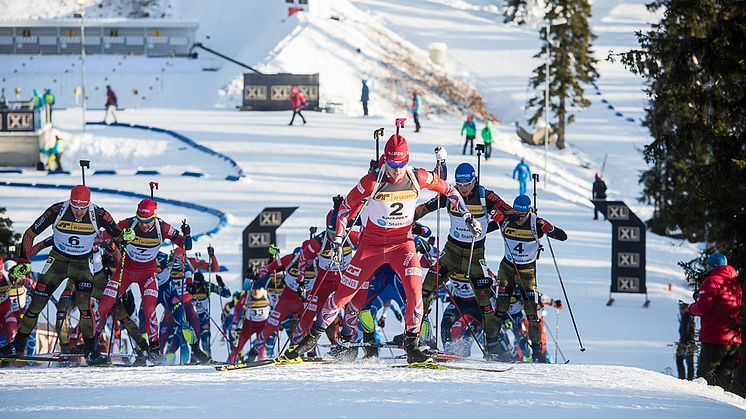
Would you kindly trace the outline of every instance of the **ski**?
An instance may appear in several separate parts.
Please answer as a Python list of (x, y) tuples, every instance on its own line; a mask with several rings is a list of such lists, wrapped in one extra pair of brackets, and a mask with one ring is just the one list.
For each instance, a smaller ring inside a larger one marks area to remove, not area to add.
[(294, 365), (307, 364), (315, 364), (334, 363), (334, 362), (315, 357), (313, 358), (296, 358), (292, 360), (284, 358), (273, 358), (257, 361), (247, 363), (241, 362), (235, 364), (223, 365), (214, 366), (217, 371), (228, 371), (244, 369), (257, 368), (272, 366)]
[(17, 355), (19, 356), (14, 356), (0, 357), (0, 361), (15, 362), (63, 362), (68, 360), (62, 357), (56, 356), (32, 355)]
[(422, 363), (413, 363), (401, 365), (392, 365), (391, 368), (407, 368), (422, 369), (445, 370), (454, 370), (477, 371), (497, 373), (507, 372), (513, 369), (512, 366), (507, 368), (499, 369), (465, 366), (444, 365), (433, 362), (424, 362)]

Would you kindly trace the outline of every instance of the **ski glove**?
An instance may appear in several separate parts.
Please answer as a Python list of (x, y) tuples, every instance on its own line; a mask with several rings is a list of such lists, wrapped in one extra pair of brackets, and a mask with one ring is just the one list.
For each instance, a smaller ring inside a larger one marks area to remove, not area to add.
[(422, 254), (429, 254), (430, 251), (432, 247), (427, 241), (416, 236), (415, 239), (414, 239), (417, 251), (418, 252)]
[(9, 274), (11, 277), (17, 280), (23, 280), (28, 276), (31, 271), (31, 264), (28, 262), (21, 262), (17, 263), (17, 264), (10, 269)]
[(436, 147), (434, 151), (435, 152), (436, 160), (440, 162), (445, 161), (447, 157), (447, 152), (445, 148), (441, 147)]
[(181, 228), (180, 228), (183, 235), (186, 236), (190, 236), (191, 232), (191, 229), (189, 225), (186, 220), (183, 220), (182, 223)]
[(383, 317), (380, 317), (377, 323), (379, 327), (384, 328), (385, 326), (385, 316), (381, 316)]
[(333, 261), (337, 264), (341, 264), (343, 257), (343, 250), (342, 246), (343, 240), (341, 236), (335, 236), (332, 243), (332, 247), (331, 252)]
[(126, 228), (122, 230), (121, 241), (123, 243), (128, 243), (132, 241), (136, 238), (136, 234), (133, 228)]
[(208, 245), (207, 250), (208, 255), (211, 259), (214, 256), (215, 252), (214, 253), (214, 248), (210, 245)]
[(473, 235), (477, 236), (481, 235), (482, 231), (482, 227), (479, 221), (474, 218), (471, 213), (465, 213), (463, 217), (468, 227)]
[(299, 282), (298, 284), (297, 293), (302, 303), (305, 303), (307, 299), (307, 290), (305, 282)]
[(216, 275), (216, 280), (220, 288), (225, 288), (225, 284), (221, 276), (220, 275)]

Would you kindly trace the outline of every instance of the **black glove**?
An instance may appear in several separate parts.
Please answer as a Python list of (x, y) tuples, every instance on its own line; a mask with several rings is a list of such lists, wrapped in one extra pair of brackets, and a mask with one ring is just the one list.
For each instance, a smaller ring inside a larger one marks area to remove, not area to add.
[(214, 254), (214, 249), (210, 244), (207, 248), (208, 255), (211, 259), (213, 257), (215, 253)]
[(305, 284), (306, 283), (301, 282), (299, 283), (298, 284), (297, 293), (301, 301), (301, 302), (305, 303), (307, 298), (307, 290)]
[(191, 232), (191, 229), (186, 220), (183, 220), (182, 223), (181, 227), (181, 231), (184, 236), (190, 236)]
[(554, 302), (553, 303), (555, 308), (560, 309), (564, 306), (562, 306), (562, 301), (560, 300), (554, 300)]
[(380, 317), (377, 323), (379, 327), (384, 328), (385, 326), (385, 316), (381, 316), (383, 317)]
[(419, 240), (415, 240), (417, 252), (418, 252), (422, 254), (429, 254), (431, 247), (431, 246), (426, 240), (418, 239)]
[(555, 227), (553, 231), (547, 234), (552, 238), (561, 241), (566, 241), (568, 237), (565, 231), (560, 228), (556, 227)]
[(194, 283), (190, 284), (187, 284), (187, 285), (186, 289), (189, 294), (195, 294), (196, 292), (196, 287)]
[(220, 288), (225, 288), (225, 284), (221, 276), (220, 275), (216, 275), (216, 280)]

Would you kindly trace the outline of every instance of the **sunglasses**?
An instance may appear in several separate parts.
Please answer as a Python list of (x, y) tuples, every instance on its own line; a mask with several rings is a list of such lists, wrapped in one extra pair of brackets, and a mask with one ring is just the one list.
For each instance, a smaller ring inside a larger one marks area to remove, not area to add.
[(136, 219), (141, 223), (146, 224), (154, 220), (155, 219), (155, 215), (145, 218), (138, 216), (136, 216)]
[(406, 160), (398, 163), (396, 163), (390, 160), (386, 159), (386, 164), (393, 168), (402, 168), (408, 164), (408, 160), (407, 162)]
[(70, 206), (74, 209), (80, 211), (87, 210), (88, 208), (88, 206), (87, 205), (83, 206), (77, 206), (71, 203), (70, 202)]
[(462, 187), (460, 188), (471, 186), (474, 184), (474, 181), (469, 181), (465, 182), (455, 182), (456, 187)]

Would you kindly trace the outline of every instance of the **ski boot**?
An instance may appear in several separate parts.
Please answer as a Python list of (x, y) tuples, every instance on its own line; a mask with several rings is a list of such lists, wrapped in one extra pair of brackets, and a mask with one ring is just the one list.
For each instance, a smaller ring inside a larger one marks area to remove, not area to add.
[(192, 353), (192, 357), (191, 361), (195, 362), (197, 364), (205, 364), (211, 362), (211, 357), (201, 349), (198, 343), (193, 343), (195, 344), (190, 345)]
[(407, 362), (411, 364), (421, 364), (425, 365), (430, 364), (435, 364), (432, 357), (422, 352), (419, 347), (419, 335), (416, 333), (405, 332), (403, 345), (406, 352)]
[(487, 338), (485, 348), (484, 359), (488, 361), (495, 362), (509, 362), (512, 360), (510, 356), (507, 352), (503, 347), (500, 341), (498, 336), (494, 338)]
[(405, 335), (403, 332), (402, 334), (396, 335), (393, 338), (389, 343), (393, 344), (397, 346), (402, 347), (404, 346), (405, 339)]
[(147, 346), (136, 345), (135, 350), (135, 358), (131, 365), (136, 366), (147, 366), (147, 356), (148, 350)]
[(108, 356), (101, 353), (99, 343), (100, 333), (97, 333), (94, 337), (88, 338), (84, 338), (84, 351), (86, 362), (90, 365), (101, 365), (110, 364), (111, 362)]
[(545, 352), (543, 354), (543, 349), (541, 344), (537, 345), (532, 345), (532, 354), (533, 362), (536, 363), (548, 363)]
[(146, 357), (148, 361), (156, 365), (158, 365), (163, 362), (164, 358), (161, 353), (159, 341), (155, 340), (156, 341), (151, 341), (149, 345), (149, 349)]
[[(375, 346), (364, 346), (365, 353), (363, 359), (378, 359), (379, 355), (379, 348)], [(363, 342), (371, 344), (375, 344), (375, 335), (374, 331), (369, 333), (364, 333), (363, 338)]]
[(25, 354), (27, 340), (29, 335), (18, 332), (13, 340), (9, 343), (0, 349), (0, 356), (6, 357), (10, 357), (21, 356)]
[(340, 343), (335, 346), (330, 350), (329, 355), (333, 357), (337, 361), (345, 361), (349, 362), (354, 361), (357, 357), (358, 351), (357, 347), (352, 348), (343, 346), (345, 344), (349, 344), (352, 340), (352, 336), (342, 336), (340, 339)]
[(298, 359), (304, 354), (308, 352), (315, 347), (317, 343), (324, 331), (324, 329), (318, 329), (312, 328), (308, 335), (305, 336), (297, 345), (293, 345), (287, 349), (285, 353), (278, 358), (281, 360), (285, 360), (285, 361)]
[(252, 347), (244, 358), (242, 362), (248, 363), (256, 361), (257, 357), (258, 357), (259, 353), (256, 349)]

